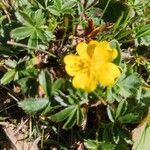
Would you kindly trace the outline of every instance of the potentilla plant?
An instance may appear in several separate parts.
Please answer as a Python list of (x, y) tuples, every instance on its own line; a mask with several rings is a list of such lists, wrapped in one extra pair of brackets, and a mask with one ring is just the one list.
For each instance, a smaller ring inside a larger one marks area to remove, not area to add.
[[(31, 0), (14, 0), (6, 1), (2, 0), (0, 3), (0, 74), (1, 78), (0, 93), (5, 96), (0, 99), (0, 123), (6, 121), (12, 123), (15, 130), (21, 118), (27, 120), (25, 131), (21, 132), (20, 126), (18, 134), (25, 133), (24, 137), (28, 137), (26, 141), (40, 139), (38, 146), (42, 149), (79, 150), (89, 149), (90, 150), (149, 150), (150, 130), (150, 115), (149, 111), (150, 101), (150, 52), (150, 36), (149, 15), (150, 5), (149, 0), (119, 0), (99, 0), (72, 0), (68, 1), (62, 0)], [(8, 107), (8, 98), (4, 98), (6, 95), (14, 105)], [(14, 110), (19, 110), (20, 115), (17, 119), (18, 114), (14, 114)]]

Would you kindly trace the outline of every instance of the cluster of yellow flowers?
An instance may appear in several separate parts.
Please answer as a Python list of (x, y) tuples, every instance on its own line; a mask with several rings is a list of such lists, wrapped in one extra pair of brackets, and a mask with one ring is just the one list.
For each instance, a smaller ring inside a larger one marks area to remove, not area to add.
[(116, 49), (110, 47), (110, 46), (109, 42), (105, 41), (97, 42), (99, 41), (92, 40), (87, 44), (84, 42), (79, 43), (76, 48), (78, 55), (72, 55), (74, 54), (67, 55), (65, 56), (64, 61), (65, 65), (65, 69), (68, 74), (73, 77), (72, 83), (75, 88), (79, 88), (84, 90), (88, 92), (90, 92), (94, 91), (99, 83), (103, 86), (111, 86), (114, 84), (116, 77), (117, 79), (120, 75), (120, 70), (117, 65), (114, 64), (113, 61), (117, 56), (118, 54)]

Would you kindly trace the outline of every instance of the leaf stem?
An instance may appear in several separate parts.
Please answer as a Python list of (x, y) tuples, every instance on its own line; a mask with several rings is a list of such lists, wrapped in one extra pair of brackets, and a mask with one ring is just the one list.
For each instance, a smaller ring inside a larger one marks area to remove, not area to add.
[(53, 57), (57, 57), (55, 55), (49, 52), (45, 51), (41, 49), (38, 49), (34, 47), (30, 47), (24, 44), (18, 43), (11, 41), (7, 41), (7, 44), (21, 47), (26, 48), (32, 49), (35, 50), (46, 53), (51, 56)]

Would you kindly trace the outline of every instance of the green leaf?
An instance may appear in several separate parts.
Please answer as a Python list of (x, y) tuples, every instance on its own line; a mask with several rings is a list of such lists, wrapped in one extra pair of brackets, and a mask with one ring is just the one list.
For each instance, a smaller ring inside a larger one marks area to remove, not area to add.
[(34, 24), (33, 20), (30, 16), (25, 13), (21, 11), (19, 12), (23, 18), (25, 23), (24, 24), (28, 26), (34, 26)]
[(114, 150), (115, 148), (115, 147), (112, 143), (106, 142), (101, 142), (99, 146), (98, 145), (98, 150)]
[[(25, 76), (34, 77), (38, 74), (38, 70), (34, 68), (30, 68), (21, 70), (20, 68), (18, 69), (19, 73), (19, 76), (23, 76), (24, 77)], [(19, 69), (20, 69), (20, 70), (19, 70)]]
[(62, 5), (63, 1), (61, 0), (56, 0), (54, 1), (54, 5), (57, 9), (58, 7), (58, 10), (61, 10), (63, 3)]
[(84, 143), (85, 147), (89, 150), (114, 150), (115, 147), (112, 143), (108, 142), (101, 142), (94, 140), (84, 140)]
[(122, 97), (120, 96), (118, 96), (118, 90), (117, 92), (113, 89), (115, 88), (107, 88), (107, 101), (110, 103), (114, 103), (112, 102), (116, 101), (120, 102), (122, 99)]
[(18, 106), (22, 108), (25, 112), (31, 115), (35, 115), (37, 113), (41, 111), (45, 108), (47, 108), (45, 107), (49, 104), (49, 100), (45, 98), (34, 98), (36, 99), (32, 98), (28, 98), (30, 99), (25, 99), (24, 101), (18, 102)]
[(148, 47), (149, 45), (150, 47), (150, 35), (146, 35), (148, 36), (141, 37), (137, 39), (135, 41), (137, 40), (139, 43), (139, 45), (144, 45)]
[(37, 35), (39, 38), (40, 39), (44, 42), (48, 41), (47, 40), (47, 37), (44, 31), (43, 30), (38, 28), (36, 31), (37, 33)]
[(33, 31), (28, 41), (28, 47), (31, 48), (37, 48), (38, 44), (38, 36), (36, 30), (34, 30), (34, 33)]
[(76, 122), (78, 126), (79, 125), (82, 123), (83, 119), (84, 116), (80, 106), (78, 106), (77, 110), (76, 114), (77, 112), (76, 116), (77, 114), (76, 118)]
[[(131, 142), (131, 134), (129, 130), (121, 126), (123, 125), (118, 123), (117, 124), (113, 124), (112, 127), (113, 128), (108, 130), (112, 130), (110, 131), (112, 132), (108, 132), (108, 137), (109, 135), (109, 133), (113, 132), (112, 133), (113, 137), (113, 141), (118, 144), (118, 143), (122, 144), (120, 143), (124, 143), (124, 145), (127, 145), (127, 143)], [(117, 147), (119, 147), (118, 145)], [(121, 145), (120, 146), (121, 148)]]
[(136, 150), (149, 150), (150, 146), (150, 126), (147, 124), (145, 124), (140, 132), (140, 136), (139, 134), (138, 138), (133, 145), (133, 148), (131, 149)]
[(7, 17), (8, 16), (4, 15), (0, 17), (0, 26), (2, 23)]
[(141, 83), (141, 81), (139, 77), (136, 73), (132, 73), (134, 74), (129, 75), (124, 78), (120, 78), (120, 81), (119, 79), (116, 85), (119, 89), (118, 92), (120, 95), (126, 98), (131, 96), (136, 95), (136, 94)]
[(150, 26), (148, 25), (145, 25), (141, 26), (136, 29), (137, 31), (136, 32), (136, 36), (137, 38), (142, 37), (149, 35), (150, 35)]
[(55, 122), (60, 122), (66, 119), (66, 117), (67, 119), (69, 115), (70, 115), (74, 108), (74, 106), (70, 106), (66, 108), (53, 115), (49, 117), (49, 119)]
[(131, 38), (129, 39), (133, 38), (130, 36), (134, 34), (133, 30), (123, 30), (120, 32), (119, 33), (116, 38), (117, 38), (117, 40), (121, 42), (125, 42), (127, 38), (128, 39)]
[(43, 88), (46, 95), (46, 96), (50, 98), (51, 96), (51, 80), (50, 75), (46, 72), (44, 72), (43, 69), (39, 75), (39, 82), (40, 84)]
[(67, 120), (63, 126), (64, 129), (69, 129), (73, 127), (75, 125), (76, 121), (76, 115), (77, 107), (75, 107), (70, 114)]
[(123, 68), (121, 76), (119, 78), (115, 84), (112, 88), (108, 88), (107, 93), (107, 100), (111, 103), (115, 101), (115, 100), (119, 102), (122, 100), (132, 97), (137, 97), (137, 94), (141, 85), (141, 79), (138, 74), (129, 69), (128, 69), (126, 65), (124, 65)]
[(62, 6), (61, 10), (62, 14), (69, 14), (74, 13), (74, 9), (72, 8), (76, 5), (75, 1), (71, 0), (69, 1), (65, 1), (63, 5)]
[(119, 122), (124, 123), (135, 123), (135, 121), (139, 118), (139, 114), (137, 113), (129, 113), (125, 115), (118, 118)]
[(14, 70), (11, 70), (4, 74), (2, 78), (1, 79), (1, 84), (5, 84), (4, 85), (9, 83), (13, 80), (16, 73), (17, 72), (13, 69)]
[(15, 60), (9, 59), (5, 61), (5, 64), (11, 68), (15, 68), (17, 65), (17, 61)]
[(98, 144), (100, 144), (96, 141), (92, 140), (84, 140), (84, 144), (87, 149), (92, 150), (97, 150)]
[(127, 109), (127, 101), (126, 100), (122, 100), (119, 104), (116, 111), (116, 115), (115, 118), (118, 118), (120, 115), (124, 114)]
[(122, 139), (120, 140), (119, 141), (119, 142), (115, 148), (115, 150), (131, 150), (129, 145)]
[(60, 14), (58, 10), (55, 10), (57, 9), (53, 6), (49, 6), (48, 9), (50, 13), (56, 16), (60, 16)]
[(19, 40), (20, 40), (24, 39), (28, 37), (32, 34), (33, 30), (33, 29), (34, 28), (30, 27), (22, 26), (24, 27), (19, 27), (11, 31), (11, 36), (16, 39)]
[(141, 102), (145, 103), (148, 107), (150, 104), (150, 88), (143, 88), (142, 91), (140, 99), (141, 101)]
[(115, 23), (113, 27), (114, 32), (116, 32), (116, 29), (119, 29), (121, 22), (123, 18), (124, 14), (122, 13), (119, 17)]
[(43, 116), (54, 113), (55, 112), (61, 108), (63, 107), (60, 105), (55, 106), (51, 106), (50, 102), (47, 107), (43, 110), (42, 114)]
[(108, 116), (112, 123), (113, 122), (115, 121), (114, 117), (114, 113), (111, 107), (109, 106), (107, 106), (107, 112)]
[(35, 78), (27, 77), (25, 77), (20, 79), (16, 82), (21, 86), (21, 88), (22, 92), (27, 95), (29, 96), (33, 96), (32, 97), (36, 95), (37, 95), (38, 87), (38, 83)]
[(70, 14), (74, 12), (74, 9), (73, 8), (75, 5), (76, 4), (74, 0), (67, 1), (59, 0), (55, 0), (53, 5), (48, 7), (49, 12), (54, 15), (57, 16), (63, 15), (66, 14)]
[(59, 90), (62, 86), (64, 83), (64, 79), (62, 78), (60, 78), (56, 80), (52, 85), (52, 92), (53, 94)]
[(104, 142), (105, 141), (113, 141), (114, 132), (113, 131), (114, 123), (111, 123), (107, 124), (109, 123), (105, 124), (104, 122), (103, 126), (103, 130), (104, 128), (102, 136)]
[(34, 13), (34, 19), (36, 23), (36, 27), (40, 27), (45, 24), (45, 19), (44, 12), (43, 14), (41, 9), (40, 9), (38, 10)]

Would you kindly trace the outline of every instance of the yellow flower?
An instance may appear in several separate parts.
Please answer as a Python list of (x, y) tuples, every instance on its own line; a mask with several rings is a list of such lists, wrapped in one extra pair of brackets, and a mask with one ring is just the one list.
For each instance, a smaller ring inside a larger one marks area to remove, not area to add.
[(75, 88), (79, 88), (84, 90), (88, 92), (90, 92), (96, 89), (96, 88), (99, 83), (103, 86), (111, 86), (114, 84), (116, 77), (117, 79), (120, 75), (120, 71), (118, 67), (113, 63), (112, 62), (117, 56), (118, 54), (116, 49), (110, 47), (110, 46), (109, 42), (105, 41), (99, 42), (92, 40), (94, 41), (91, 41), (87, 44), (84, 42), (79, 43), (76, 48), (76, 50), (78, 55), (74, 55), (72, 54), (65, 56), (64, 61), (65, 65), (65, 69), (68, 74), (73, 77), (72, 83)]

